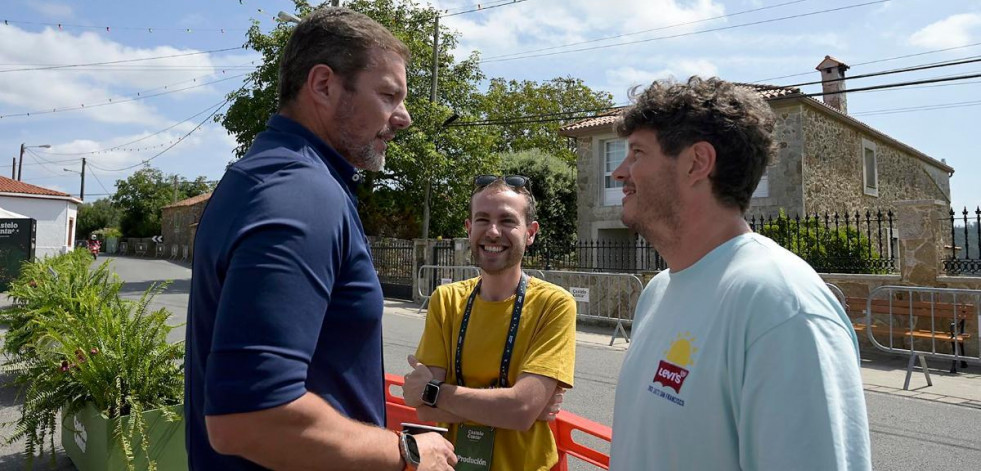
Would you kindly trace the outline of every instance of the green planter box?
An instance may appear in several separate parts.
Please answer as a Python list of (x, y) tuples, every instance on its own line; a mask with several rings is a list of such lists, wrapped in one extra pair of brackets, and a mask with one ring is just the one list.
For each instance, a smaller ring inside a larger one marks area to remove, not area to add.
[[(121, 445), (113, 437), (116, 421), (124, 420), (124, 426), (128, 426), (128, 417), (111, 420), (90, 404), (72, 417), (63, 417), (62, 428), (62, 444), (67, 454), (79, 471), (114, 471), (127, 469)], [(152, 410), (144, 413), (149, 441), (149, 454), (159, 471), (187, 470), (187, 456), (185, 448), (184, 421), (168, 422), (160, 410)], [(141, 450), (139, 434), (131, 444), (134, 455), (134, 465), (137, 470), (147, 470), (148, 460)], [(174, 413), (183, 414), (183, 405), (169, 407)]]

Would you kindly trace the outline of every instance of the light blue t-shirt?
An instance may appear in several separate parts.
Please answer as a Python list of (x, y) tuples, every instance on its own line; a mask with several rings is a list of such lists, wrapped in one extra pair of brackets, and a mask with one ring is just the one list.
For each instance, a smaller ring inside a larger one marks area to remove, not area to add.
[(819, 276), (807, 263), (765, 237), (749, 232), (726, 242), (683, 271), (659, 273), (644, 290), (638, 303), (631, 344), (622, 368), (616, 392), (610, 470), (871, 470), (868, 423), (859, 365), (857, 338), (845, 313)]

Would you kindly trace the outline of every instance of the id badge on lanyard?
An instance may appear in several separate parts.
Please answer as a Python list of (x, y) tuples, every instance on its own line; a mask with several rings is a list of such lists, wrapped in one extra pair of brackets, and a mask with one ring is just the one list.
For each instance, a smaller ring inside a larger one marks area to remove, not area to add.
[[(455, 469), (465, 471), (484, 471), (490, 469), (494, 450), (495, 431), (493, 427), (471, 424), (458, 424), (455, 443), (455, 452), (458, 456), (458, 462)], [(528, 279), (527, 275), (523, 273), (516, 291), (516, 297), (511, 322), (502, 357), (498, 387), (509, 387), (508, 379), (509, 365), (520, 320)], [(462, 347), (473, 306), (481, 284), (478, 280), (477, 285), (469, 297), (462, 321), (456, 349), (455, 366), (456, 381), (459, 386), (464, 386), (462, 370)]]

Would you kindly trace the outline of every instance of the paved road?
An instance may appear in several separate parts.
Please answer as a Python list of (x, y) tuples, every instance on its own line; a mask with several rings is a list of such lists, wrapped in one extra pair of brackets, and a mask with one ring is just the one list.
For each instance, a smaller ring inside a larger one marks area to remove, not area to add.
[[(940, 469), (977, 469), (981, 463), (981, 409), (871, 391), (867, 391), (873, 451), (873, 462), (875, 470)], [(612, 423), (613, 393), (625, 351), (621, 348), (610, 348), (598, 343), (579, 343), (576, 368), (576, 388), (566, 395), (566, 410), (604, 424)], [(121, 258), (113, 261), (115, 270), (126, 283), (124, 290), (127, 296), (137, 296), (152, 282), (174, 280), (166, 292), (155, 300), (154, 307), (166, 307), (172, 311), (175, 324), (185, 321), (190, 272), (187, 266), (166, 261)], [(415, 349), (423, 327), (423, 317), (404, 307), (400, 309), (388, 309), (384, 321), (386, 371), (403, 375), (408, 369), (404, 358)], [(23, 469), (23, 459), (17, 454), (22, 449), (15, 446), (0, 448), (0, 470)], [(9, 389), (0, 389), (0, 422), (15, 417), (17, 402), (14, 393)], [(183, 329), (176, 329), (171, 336), (175, 339), (183, 339)], [(572, 469), (591, 469), (579, 463), (572, 463)], [(70, 464), (62, 464), (55, 469), (73, 469)], [(586, 441), (602, 450), (602, 444)]]

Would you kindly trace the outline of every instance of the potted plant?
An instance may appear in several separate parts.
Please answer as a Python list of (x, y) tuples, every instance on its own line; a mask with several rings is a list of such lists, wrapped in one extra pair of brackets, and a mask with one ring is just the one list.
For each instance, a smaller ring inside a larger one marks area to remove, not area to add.
[(15, 285), (30, 290), (44, 289), (55, 301), (33, 310), (23, 309), (39, 301), (28, 301), (14, 309), (22, 311), (15, 320), (32, 326), (11, 325), (10, 333), (19, 332), (15, 337), (16, 352), (5, 368), (15, 373), (15, 383), (22, 387), (23, 406), (8, 442), (24, 439), (29, 459), (44, 453), (46, 441), (54, 450), (54, 436), (58, 420), (62, 421), (62, 443), (68, 455), (80, 470), (147, 469), (186, 469), (182, 422), (180, 416), (183, 397), (183, 343), (168, 343), (167, 335), (173, 327), (167, 324), (170, 313), (164, 309), (151, 311), (148, 304), (166, 285), (154, 285), (147, 289), (139, 300), (124, 299), (118, 295), (122, 283), (114, 276), (109, 276), (106, 263), (93, 271), (88, 285), (78, 282), (77, 264), (90, 264), (83, 251), (81, 257), (49, 263), (52, 269), (46, 278), (38, 267), (26, 268)]

